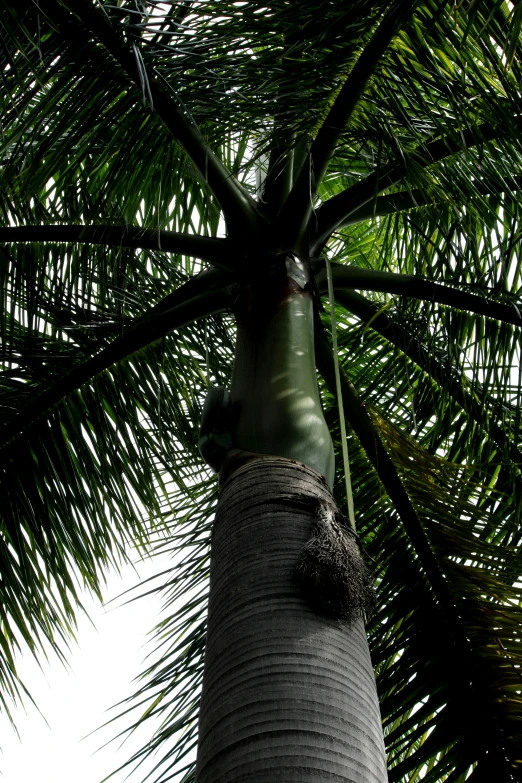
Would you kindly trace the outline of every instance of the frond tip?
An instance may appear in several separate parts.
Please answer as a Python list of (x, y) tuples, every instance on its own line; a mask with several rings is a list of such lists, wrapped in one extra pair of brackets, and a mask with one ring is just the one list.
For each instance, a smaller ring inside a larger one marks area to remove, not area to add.
[(318, 503), (309, 541), (304, 547), (296, 567), (296, 576), (308, 601), (321, 612), (349, 622), (369, 614), (374, 604), (374, 596), (372, 575), (363, 557), (358, 536), (335, 506), (324, 503)]

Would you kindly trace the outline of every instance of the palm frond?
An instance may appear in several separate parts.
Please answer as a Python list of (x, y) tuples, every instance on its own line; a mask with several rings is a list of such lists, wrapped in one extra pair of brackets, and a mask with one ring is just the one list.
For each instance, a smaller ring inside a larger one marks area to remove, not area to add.
[[(519, 718), (521, 681), (519, 629), (521, 589), (517, 583), (521, 566), (518, 546), (503, 543), (512, 532), (511, 520), (504, 513), (505, 500), (496, 488), (483, 485), (481, 471), (449, 462), (431, 453), (381, 416), (375, 409), (363, 408), (343, 381), (347, 417), (381, 481), (369, 481), (367, 463), (353, 440), (350, 445), (359, 531), (376, 566), (378, 583), (378, 609), (369, 626), (372, 654), (377, 673), (388, 750), (391, 780), (402, 781), (422, 774), (422, 779), (439, 780), (450, 774), (463, 779), (476, 766), (500, 769), (507, 780), (516, 779), (520, 754)], [(503, 529), (502, 543), (497, 539)]]
[[(521, 747), (519, 718), (522, 678), (520, 671), (521, 650), (519, 641), (521, 589), (516, 583), (521, 567), (519, 547), (500, 545), (491, 538), (491, 531), (510, 523), (485, 505), (496, 491), (482, 486), (470, 468), (457, 466), (431, 454), (375, 414), (374, 420), (418, 512), (444, 576), (464, 630), (468, 649), (464, 655), (458, 644), (444, 633), (444, 618), (438, 622), (435, 616), (440, 607), (424, 605), (433, 625), (428, 630), (437, 646), (431, 646), (428, 673), (414, 665), (416, 642), (405, 650), (407, 626), (414, 635), (418, 630), (414, 623), (401, 623), (400, 642), (392, 633), (379, 641), (378, 658), (388, 658), (379, 677), (380, 685), (386, 693), (381, 704), (389, 716), (385, 721), (390, 727), (387, 739), (390, 755), (392, 781), (419, 770), (438, 753), (437, 761), (422, 779), (437, 780), (444, 774), (457, 770), (464, 776), (475, 764), (495, 766), (499, 775), (515, 779), (520, 772)], [(386, 602), (402, 603), (388, 592), (374, 621), (393, 614)], [(432, 665), (438, 676), (445, 669), (446, 678), (432, 681)], [(379, 543), (381, 552), (390, 552), (382, 539)], [(422, 602), (420, 588), (416, 601)], [(404, 707), (410, 713), (405, 720)]]
[[(234, 285), (282, 250), (311, 250), (320, 295), (322, 250), (336, 261), (338, 341), (352, 434), (348, 435), (359, 531), (377, 568), (379, 605), (369, 625), (393, 782), (515, 780), (520, 774), (520, 544), (522, 513), (520, 238), (522, 18), (518, 3), (361, 0), (350, 2), (301, 0), (298, 14), (287, 0), (249, 3), (25, 0), (5, 3), (0, 24), (2, 119), (0, 182), (0, 331), (3, 346), (0, 397), (4, 437), (0, 523), (3, 595), (0, 636), (0, 706), (7, 711), (24, 690), (16, 675), (16, 651), (24, 643), (36, 654), (49, 640), (61, 655), (74, 630), (81, 586), (99, 593), (106, 568), (116, 567), (136, 547), (172, 551), (173, 569), (162, 578), (167, 614), (156, 630), (157, 648), (115, 727), (123, 734), (151, 716), (162, 719), (159, 731), (129, 762), (133, 766), (157, 752), (153, 780), (193, 779), (191, 763), (201, 678), (210, 523), (217, 492), (197, 453), (197, 429), (206, 387), (230, 381), (234, 327), (224, 312), (234, 297)], [(318, 359), (326, 415), (339, 452), (338, 414), (328, 375), (331, 355), (319, 328)]]

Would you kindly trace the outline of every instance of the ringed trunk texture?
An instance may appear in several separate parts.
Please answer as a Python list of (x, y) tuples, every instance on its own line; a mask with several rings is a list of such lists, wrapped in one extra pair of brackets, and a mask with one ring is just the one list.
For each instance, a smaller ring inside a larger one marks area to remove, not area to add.
[(371, 661), (362, 620), (349, 624), (317, 613), (304, 599), (294, 573), (301, 550), (309, 538), (314, 513), (310, 498), (334, 502), (323, 477), (303, 464), (283, 458), (269, 457), (250, 462), (238, 469), (223, 486), (215, 521), (212, 540), (209, 611), (196, 778), (197, 783), (272, 783), (276, 781), (307, 783), (326, 781), (361, 783), (383, 783), (387, 777), (381, 722)]

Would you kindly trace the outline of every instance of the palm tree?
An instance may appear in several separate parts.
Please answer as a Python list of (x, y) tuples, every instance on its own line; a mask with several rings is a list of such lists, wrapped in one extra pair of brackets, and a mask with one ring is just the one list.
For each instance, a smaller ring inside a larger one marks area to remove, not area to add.
[[(174, 567), (160, 578), (168, 611), (157, 633), (157, 651), (123, 712), (131, 724), (160, 716), (162, 726), (129, 765), (159, 752), (153, 780), (170, 780), (386, 780), (379, 703), (391, 781), (516, 781), (522, 770), (521, 557), (522, 461), (520, 435), (520, 245), (522, 4), (472, 0), (456, 5), (439, 0), (222, 2), (137, 0), (4, 0), (1, 19), (2, 72), (1, 273), (2, 278), (0, 703), (7, 714), (24, 689), (16, 674), (16, 653), (25, 644), (37, 656), (51, 644), (62, 657), (80, 609), (79, 587), (100, 593), (106, 571), (140, 551), (171, 551)], [(197, 774), (193, 761), (207, 638)], [(369, 613), (364, 560), (375, 578), (375, 608)], [(219, 480), (203, 462), (197, 442)]]

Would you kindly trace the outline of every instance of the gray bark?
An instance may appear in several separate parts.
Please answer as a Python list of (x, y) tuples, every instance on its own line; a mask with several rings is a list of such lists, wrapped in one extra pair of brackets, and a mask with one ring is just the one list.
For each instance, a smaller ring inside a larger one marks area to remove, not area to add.
[(209, 612), (196, 779), (198, 783), (254, 783), (331, 781), (359, 783), (383, 783), (387, 778), (383, 739), (374, 676), (362, 620), (350, 624), (319, 614), (303, 599), (294, 571), (300, 553), (309, 536), (314, 516), (313, 505), (302, 501), (305, 497), (333, 501), (323, 477), (304, 465), (287, 459), (269, 457), (247, 463), (236, 471), (223, 486), (213, 531)]

